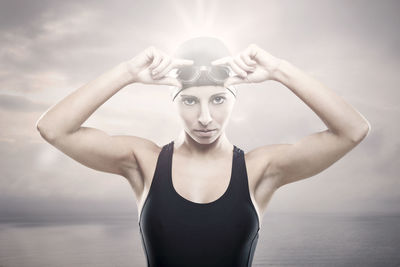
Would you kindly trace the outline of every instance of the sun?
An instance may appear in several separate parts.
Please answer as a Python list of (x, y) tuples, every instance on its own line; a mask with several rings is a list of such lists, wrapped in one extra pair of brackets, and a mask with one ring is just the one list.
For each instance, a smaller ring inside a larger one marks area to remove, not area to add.
[(172, 10), (176, 12), (174, 18), (181, 27), (170, 36), (171, 43), (165, 44), (167, 51), (173, 52), (179, 45), (179, 44), (188, 39), (203, 36), (214, 37), (219, 39), (225, 43), (231, 48), (234, 43), (235, 32), (229, 20), (225, 19), (226, 15), (223, 15), (222, 11), (219, 6), (219, 1), (211, 1), (199, 0), (193, 1), (185, 1), (169, 0)]

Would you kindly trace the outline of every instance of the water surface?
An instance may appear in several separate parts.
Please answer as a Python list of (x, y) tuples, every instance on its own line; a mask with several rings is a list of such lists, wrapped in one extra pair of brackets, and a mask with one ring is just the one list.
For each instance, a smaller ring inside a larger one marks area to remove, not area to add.
[[(400, 266), (400, 215), (359, 215), (337, 214), (326, 215), (320, 214), (297, 214), (271, 213), (265, 215), (257, 248), (254, 257), (253, 266)], [(111, 266), (115, 267), (146, 266), (145, 256), (142, 248), (136, 215), (116, 215), (111, 216), (62, 216), (42, 216), (36, 219), (16, 218), (0, 218), (0, 267), (30, 267)]]

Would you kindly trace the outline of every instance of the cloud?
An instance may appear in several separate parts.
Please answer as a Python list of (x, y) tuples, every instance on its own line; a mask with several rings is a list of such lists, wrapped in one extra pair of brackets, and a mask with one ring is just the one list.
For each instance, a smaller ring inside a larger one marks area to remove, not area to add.
[[(90, 81), (120, 62), (131, 58), (149, 45), (172, 51), (177, 44), (190, 35), (204, 31), (206, 26), (227, 42), (232, 51), (238, 52), (250, 43), (256, 43), (273, 54), (286, 59), (323, 82), (357, 108), (372, 124), (372, 132), (361, 144), (338, 162), (317, 176), (291, 185), (279, 192), (271, 203), (271, 209), (294, 211), (318, 210), (339, 211), (344, 207), (350, 211), (399, 210), (394, 204), (398, 199), (399, 148), (397, 119), (399, 115), (399, 33), (398, 1), (373, 2), (353, 1), (344, 5), (335, 1), (258, 1), (234, 2), (225, 0), (213, 2), (198, 1), (196, 7), (189, 1), (72, 1), (24, 1), (7, 0), (0, 3), (0, 164), (1, 168), (0, 193), (4, 198), (1, 204), (21, 208), (12, 201), (25, 197), (29, 199), (54, 200), (54, 210), (61, 198), (72, 201), (123, 201), (134, 197), (129, 185), (112, 175), (94, 171), (72, 160), (43, 140), (35, 128), (36, 121), (45, 110), (79, 87)], [(275, 143), (292, 143), (304, 136), (326, 128), (322, 121), (290, 90), (281, 84), (269, 82), (261, 84), (238, 85), (239, 96), (232, 119), (227, 130), (231, 141), (247, 151), (258, 146)], [(172, 139), (181, 127), (169, 103), (167, 88), (135, 84), (123, 89), (106, 102), (84, 124), (99, 128), (109, 133), (138, 135), (163, 144)]]
[(16, 96), (10, 95), (0, 94), (0, 108), (12, 111), (28, 112), (35, 111), (43, 111), (46, 107), (47, 109), (47, 105), (41, 103), (37, 103), (30, 100), (25, 97), (21, 96)]

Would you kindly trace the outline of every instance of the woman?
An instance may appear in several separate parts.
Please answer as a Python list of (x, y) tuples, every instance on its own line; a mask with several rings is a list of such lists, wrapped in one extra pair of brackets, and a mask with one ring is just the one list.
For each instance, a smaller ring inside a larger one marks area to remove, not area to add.
[[(351, 150), (367, 136), (370, 126), (366, 119), (350, 105), (332, 91), (287, 61), (273, 56), (253, 43), (236, 56), (232, 56), (221, 41), (215, 38), (199, 37), (184, 42), (172, 57), (154, 47), (149, 47), (132, 59), (122, 63), (77, 90), (49, 109), (38, 121), (37, 127), (44, 139), (69, 156), (90, 168), (123, 176), (130, 182), (137, 200), (139, 223), (143, 246), (149, 266), (251, 266), (263, 215), (267, 205), (274, 192), (284, 185), (313, 176), (327, 168)], [(282, 83), (310, 107), (327, 126), (327, 130), (309, 135), (293, 144), (278, 144), (261, 146), (246, 153), (231, 143), (224, 133), (236, 98), (235, 84), (262, 82), (272, 80)], [(144, 138), (123, 135), (111, 136), (100, 130), (81, 126), (96, 109), (121, 89), (131, 83), (171, 85), (171, 96), (184, 128), (179, 136), (169, 143), (162, 146)], [(176, 69), (175, 75), (169, 75)]]

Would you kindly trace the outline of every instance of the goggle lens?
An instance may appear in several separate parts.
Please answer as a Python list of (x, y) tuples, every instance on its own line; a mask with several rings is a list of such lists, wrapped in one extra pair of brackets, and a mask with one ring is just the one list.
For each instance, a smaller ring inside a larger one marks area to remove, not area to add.
[(224, 67), (212, 66), (209, 70), (208, 74), (210, 78), (218, 82), (221, 82), (225, 80), (229, 77), (230, 70), (228, 68)]
[(188, 66), (180, 68), (177, 71), (177, 77), (181, 82), (186, 83), (191, 83), (196, 81), (201, 75), (203, 71), (205, 71), (207, 76), (212, 80), (216, 82), (222, 82), (226, 80), (230, 75), (230, 69), (226, 67), (216, 66)]
[(199, 77), (201, 73), (198, 68), (188, 67), (182, 67), (184, 68), (180, 68), (177, 73), (178, 75), (178, 77), (177, 78), (184, 82), (190, 82), (194, 81)]

